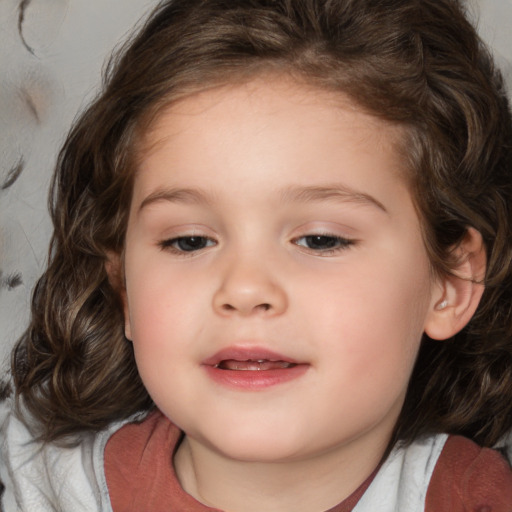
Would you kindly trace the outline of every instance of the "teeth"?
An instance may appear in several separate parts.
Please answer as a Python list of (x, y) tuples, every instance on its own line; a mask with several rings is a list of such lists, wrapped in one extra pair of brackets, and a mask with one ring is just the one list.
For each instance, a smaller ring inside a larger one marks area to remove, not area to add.
[(215, 365), (215, 367), (225, 370), (244, 371), (257, 371), (277, 369), (288, 369), (296, 365), (293, 363), (282, 361), (273, 361), (262, 359), (257, 360), (248, 360), (244, 361), (232, 360), (224, 360)]

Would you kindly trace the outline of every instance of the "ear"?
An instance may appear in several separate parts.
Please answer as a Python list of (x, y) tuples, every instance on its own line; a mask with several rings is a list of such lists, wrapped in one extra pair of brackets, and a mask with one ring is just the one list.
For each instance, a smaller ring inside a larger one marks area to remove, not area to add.
[(466, 326), (476, 311), (484, 290), (483, 282), (486, 269), (486, 253), (481, 234), (473, 228), (469, 228), (462, 242), (453, 250), (457, 263), (451, 275), (441, 276), (434, 285), (430, 307), (425, 326), (425, 332), (431, 339), (442, 340), (450, 338)]
[(128, 305), (125, 282), (124, 277), (122, 257), (120, 254), (108, 251), (105, 263), (105, 269), (111, 286), (118, 294), (122, 304), (125, 324), (124, 328), (125, 332), (125, 337), (131, 341), (131, 328)]

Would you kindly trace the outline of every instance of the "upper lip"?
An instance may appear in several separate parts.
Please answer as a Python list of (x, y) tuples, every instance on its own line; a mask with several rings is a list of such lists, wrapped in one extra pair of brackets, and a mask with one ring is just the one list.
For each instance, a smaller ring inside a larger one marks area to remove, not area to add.
[(301, 364), (294, 359), (287, 356), (266, 348), (257, 346), (243, 347), (232, 346), (220, 350), (203, 361), (202, 364), (206, 366), (217, 366), (220, 362), (228, 360), (241, 361), (282, 361), (293, 364)]

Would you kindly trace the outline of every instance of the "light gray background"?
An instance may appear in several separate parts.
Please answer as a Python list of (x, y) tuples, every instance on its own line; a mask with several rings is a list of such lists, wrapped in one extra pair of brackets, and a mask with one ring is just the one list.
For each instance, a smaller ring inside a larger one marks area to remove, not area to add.
[[(0, 371), (7, 367), (8, 353), (27, 323), (31, 290), (45, 263), (50, 232), (50, 225), (47, 212), (47, 187), (58, 150), (74, 117), (93, 95), (99, 83), (102, 64), (113, 47), (129, 33), (136, 22), (156, 4), (156, 0), (0, 0)], [(482, 35), (493, 49), (512, 90), (512, 0), (469, 0)]]

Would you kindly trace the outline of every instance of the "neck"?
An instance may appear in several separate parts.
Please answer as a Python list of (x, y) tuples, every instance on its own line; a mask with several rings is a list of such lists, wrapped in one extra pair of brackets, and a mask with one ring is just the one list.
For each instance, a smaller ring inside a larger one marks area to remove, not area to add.
[(274, 462), (251, 462), (235, 460), (211, 450), (186, 436), (175, 457), (174, 462), (178, 478), (185, 491), (204, 504), (213, 507), (232, 512), (280, 512), (292, 510), (296, 512), (321, 512), (336, 506), (354, 493), (368, 478), (375, 470), (386, 450), (386, 444), (382, 443), (374, 449), (361, 453), (361, 445), (357, 441), (348, 446), (309, 458), (297, 460)]

